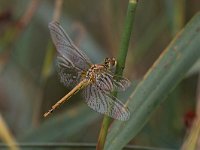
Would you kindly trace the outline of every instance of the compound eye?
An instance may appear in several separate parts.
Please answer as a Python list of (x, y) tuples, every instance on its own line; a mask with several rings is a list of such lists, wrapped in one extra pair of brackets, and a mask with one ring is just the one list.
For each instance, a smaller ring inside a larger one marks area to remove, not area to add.
[(111, 64), (112, 66), (116, 66), (116, 62), (117, 63), (115, 58), (112, 58), (111, 60)]

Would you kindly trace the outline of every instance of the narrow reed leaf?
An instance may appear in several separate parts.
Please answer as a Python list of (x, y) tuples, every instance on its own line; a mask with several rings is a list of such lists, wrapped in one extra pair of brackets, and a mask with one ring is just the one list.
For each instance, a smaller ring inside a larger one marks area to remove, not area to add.
[(114, 150), (122, 149), (131, 139), (135, 137), (145, 124), (149, 120), (150, 116), (158, 106), (181, 80), (187, 72), (197, 60), (200, 55), (199, 45), (200, 47), (200, 13), (198, 13), (174, 39), (164, 51), (154, 64), (149, 70), (146, 74), (144, 78), (138, 85), (133, 93), (130, 97), (128, 104), (131, 114), (130, 120), (126, 123), (117, 121), (113, 123), (112, 128), (108, 135), (105, 147), (105, 149)]

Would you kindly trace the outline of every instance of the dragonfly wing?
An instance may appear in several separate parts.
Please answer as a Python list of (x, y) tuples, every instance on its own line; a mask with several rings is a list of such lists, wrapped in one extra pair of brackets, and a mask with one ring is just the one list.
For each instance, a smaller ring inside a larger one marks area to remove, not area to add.
[(130, 81), (127, 79), (123, 77), (117, 77), (117, 79), (114, 77), (112, 81), (113, 81), (114, 86), (115, 90), (120, 91), (125, 91), (130, 85)]
[(80, 82), (82, 70), (81, 70), (75, 66), (74, 67), (73, 63), (63, 57), (59, 55), (57, 57), (58, 62), (57, 60), (57, 70), (59, 74), (60, 78), (60, 80), (64, 85), (68, 87), (68, 86), (71, 87), (78, 84)]
[(127, 107), (115, 97), (113, 96), (109, 93), (101, 89), (101, 88), (94, 84), (90, 85), (84, 89), (84, 95), (88, 106), (90, 107), (94, 110), (100, 113), (105, 114), (115, 119), (122, 120), (120, 121), (125, 121), (129, 119), (130, 115), (130, 113)]
[(117, 78), (110, 74), (105, 72), (106, 73), (103, 73), (100, 75), (99, 76), (96, 80), (96, 84), (100, 87), (101, 87), (102, 90), (107, 91), (112, 91), (116, 90), (117, 91), (123, 91), (128, 87), (130, 86), (130, 81), (128, 79), (121, 77), (119, 77)]
[(69, 60), (77, 67), (83, 70), (85, 70), (89, 68), (91, 63), (88, 57), (82, 51), (77, 48), (69, 37), (65, 32), (63, 28), (62, 28), (58, 22), (51, 22), (50, 24), (49, 22), (49, 27), (51, 35), (53, 42), (56, 47), (57, 50), (61, 57), (62, 57)]

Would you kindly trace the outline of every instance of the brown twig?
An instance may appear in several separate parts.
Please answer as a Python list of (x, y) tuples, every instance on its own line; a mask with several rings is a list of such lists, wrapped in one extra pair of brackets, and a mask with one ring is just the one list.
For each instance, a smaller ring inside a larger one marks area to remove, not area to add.
[(41, 0), (31, 0), (31, 1), (28, 6), (24, 14), (19, 20), (17, 23), (17, 26), (20, 33), (28, 24), (29, 24), (32, 19), (32, 18), (34, 15), (39, 5), (40, 1)]

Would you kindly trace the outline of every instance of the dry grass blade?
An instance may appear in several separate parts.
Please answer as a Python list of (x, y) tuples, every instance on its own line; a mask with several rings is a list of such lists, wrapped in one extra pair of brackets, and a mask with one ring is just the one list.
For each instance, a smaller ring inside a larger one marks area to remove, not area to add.
[(196, 114), (197, 114), (195, 119), (193, 123), (189, 133), (188, 136), (183, 144), (181, 149), (184, 150), (189, 150), (187, 149), (194, 150), (198, 150), (200, 147), (199, 143), (200, 137), (199, 139), (200, 135), (200, 74), (198, 80), (197, 95), (197, 101)]
[(13, 136), (11, 134), (4, 120), (0, 114), (0, 138), (1, 138), (3, 142), (5, 142), (10, 149), (11, 150), (19, 150), (19, 149), (16, 145), (16, 141), (15, 141)]

